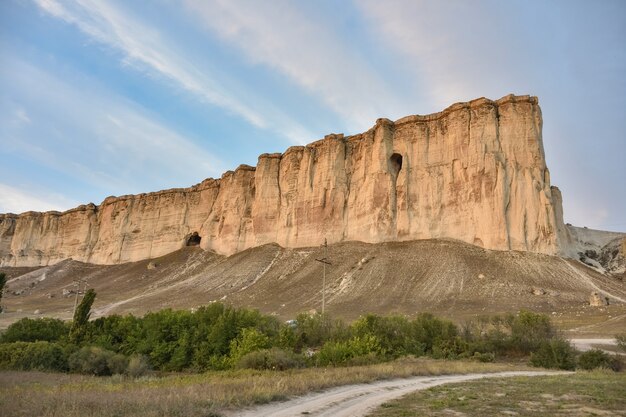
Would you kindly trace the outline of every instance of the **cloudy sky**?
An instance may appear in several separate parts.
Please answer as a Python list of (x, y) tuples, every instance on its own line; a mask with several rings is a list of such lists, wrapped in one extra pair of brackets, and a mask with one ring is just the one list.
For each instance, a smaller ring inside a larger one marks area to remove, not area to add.
[(353, 134), (369, 129), (378, 117), (396, 119), (406, 115), (434, 113), (454, 103), (484, 96), (495, 100), (509, 93), (538, 95), (544, 116), (544, 145), (553, 183), (563, 190), (565, 220), (579, 226), (626, 231), (626, 1), (428, 1), (408, 0), (302, 1), (166, 0), (138, 1), (108, 0), (2, 0), (0, 4), (0, 212), (65, 209), (87, 202), (100, 203), (106, 196), (145, 192), (192, 185), (243, 163), (254, 165), (260, 152), (281, 152), (291, 145), (309, 143), (331, 132)]

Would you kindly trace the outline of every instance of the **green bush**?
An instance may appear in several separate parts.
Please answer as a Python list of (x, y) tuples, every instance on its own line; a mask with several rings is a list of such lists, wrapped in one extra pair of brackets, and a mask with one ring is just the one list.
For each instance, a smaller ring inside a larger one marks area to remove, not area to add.
[(329, 365), (336, 366), (360, 363), (358, 364), (370, 363), (379, 360), (383, 357), (385, 352), (376, 336), (370, 334), (366, 334), (362, 336), (356, 336), (346, 341), (330, 341), (324, 344), (316, 356), (316, 363), (321, 366), (325, 366)]
[(69, 332), (69, 328), (67, 324), (58, 319), (50, 318), (40, 318), (36, 319), (24, 318), (10, 325), (0, 338), (1, 343), (11, 343), (20, 341), (24, 342), (47, 341), (52, 342), (59, 341), (66, 338)]
[(621, 368), (621, 362), (618, 358), (598, 349), (592, 349), (581, 354), (578, 358), (578, 367), (582, 369), (588, 370), (600, 368), (610, 369), (614, 371), (619, 371)]
[(119, 354), (94, 346), (88, 346), (82, 348), (70, 356), (68, 361), (70, 371), (73, 372), (102, 376), (125, 373), (128, 365), (128, 359), (123, 355)]
[(270, 340), (266, 335), (254, 328), (243, 329), (242, 333), (235, 339), (231, 342), (230, 357), (233, 364), (235, 364), (245, 355), (258, 350), (266, 349), (270, 347)]
[(19, 342), (0, 344), (0, 369), (23, 370), (60, 371), (67, 371), (68, 367), (67, 350), (59, 344), (42, 341), (37, 342)]
[(353, 356), (347, 342), (336, 342), (330, 341), (325, 343), (318, 353), (316, 355), (316, 363), (320, 366), (324, 366), (333, 365), (331, 366), (345, 365)]
[(322, 345), (333, 337), (333, 322), (328, 314), (313, 314), (313, 315), (302, 313), (297, 316), (296, 321), (296, 338), (302, 346), (299, 346), (300, 348), (304, 346), (313, 347), (318, 347)]
[(576, 366), (576, 352), (569, 342), (563, 339), (554, 338), (554, 339), (543, 341), (535, 352), (531, 354), (530, 362), (532, 366), (548, 368), (553, 368), (567, 370), (574, 370)]
[(134, 378), (140, 377), (150, 373), (151, 369), (150, 365), (146, 357), (142, 355), (135, 355), (130, 357), (128, 361), (128, 365), (126, 369), (126, 374)]
[(514, 346), (524, 353), (529, 353), (535, 351), (541, 346), (545, 345), (545, 342), (556, 337), (556, 331), (547, 315), (523, 310), (515, 317), (511, 326), (511, 336)]
[(304, 362), (296, 356), (281, 349), (277, 348), (271, 348), (251, 352), (244, 355), (238, 360), (236, 367), (240, 369), (274, 370), (283, 370), (302, 367)]

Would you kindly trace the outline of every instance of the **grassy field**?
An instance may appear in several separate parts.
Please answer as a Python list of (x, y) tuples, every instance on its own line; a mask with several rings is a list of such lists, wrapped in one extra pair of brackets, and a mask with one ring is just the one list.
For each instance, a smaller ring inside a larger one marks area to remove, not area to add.
[(180, 374), (157, 377), (146, 377), (134, 380), (117, 377), (93, 377), (77, 375), (33, 372), (0, 372), (0, 409), (4, 417), (19, 416), (61, 416), (65, 417), (126, 416), (173, 416), (217, 416), (222, 410), (242, 408), (248, 405), (264, 403), (344, 384), (369, 382), (382, 379), (423, 375), (435, 375), (529, 369), (522, 365), (500, 364), (485, 364), (476, 362), (405, 358), (397, 361), (367, 366), (339, 368), (312, 368), (279, 372), (275, 371), (253, 371), (249, 370), (216, 372), (201, 374)]
[(446, 385), (414, 393), (397, 400), (384, 404), (369, 417), (442, 416), (475, 416), (508, 415), (531, 416), (626, 416), (626, 373), (616, 373), (609, 371), (593, 371), (567, 375), (532, 377), (521, 377), (502, 379), (488, 379), (460, 384)]

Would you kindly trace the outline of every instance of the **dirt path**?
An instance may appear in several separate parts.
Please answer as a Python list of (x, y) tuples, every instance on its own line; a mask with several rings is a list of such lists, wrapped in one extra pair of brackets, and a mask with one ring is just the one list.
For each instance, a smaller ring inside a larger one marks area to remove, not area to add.
[(602, 349), (605, 347), (613, 348), (617, 346), (617, 340), (615, 339), (605, 338), (601, 339), (597, 338), (577, 338), (575, 339), (570, 339), (570, 342), (579, 350), (584, 352), (593, 349), (599, 349), (607, 353), (611, 354), (626, 355), (626, 354), (622, 352), (616, 351), (616, 349)]
[(375, 383), (343, 386), (300, 397), (284, 402), (270, 404), (231, 413), (230, 416), (253, 417), (260, 417), (264, 416), (281, 417), (304, 416), (351, 417), (364, 416), (383, 403), (390, 400), (415, 391), (426, 389), (443, 384), (467, 381), (484, 378), (523, 376), (534, 376), (563, 373), (564, 372), (532, 371), (512, 371), (510, 372), (486, 373), (423, 377), (425, 376), (374, 382)]

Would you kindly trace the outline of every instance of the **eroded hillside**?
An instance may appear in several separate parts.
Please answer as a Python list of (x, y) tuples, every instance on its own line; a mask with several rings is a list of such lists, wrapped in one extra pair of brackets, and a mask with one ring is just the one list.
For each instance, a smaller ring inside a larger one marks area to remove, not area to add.
[[(577, 314), (595, 314), (603, 310), (604, 320), (625, 313), (626, 291), (623, 280), (599, 272), (576, 260), (526, 252), (487, 250), (453, 240), (426, 240), (375, 244), (348, 242), (329, 245), (329, 258), (333, 264), (327, 268), (326, 310), (334, 315), (351, 318), (367, 312), (412, 314), (430, 310), (456, 319), (471, 315), (515, 311), (524, 308), (572, 318)], [(218, 301), (239, 306), (253, 307), (285, 318), (292, 318), (297, 312), (321, 309), (322, 264), (315, 260), (323, 256), (321, 247), (288, 249), (272, 244), (246, 250), (228, 257), (197, 248), (187, 248), (157, 259), (111, 266), (91, 265), (69, 260), (48, 267), (24, 269), (4, 268), (11, 278), (3, 301), (8, 313), (1, 315), (4, 324), (26, 315), (42, 314), (70, 318), (74, 300), (74, 279), (80, 278), (98, 292), (94, 315), (133, 313), (139, 314), (164, 308), (191, 308)], [(595, 291), (609, 306), (589, 307), (590, 295)]]

